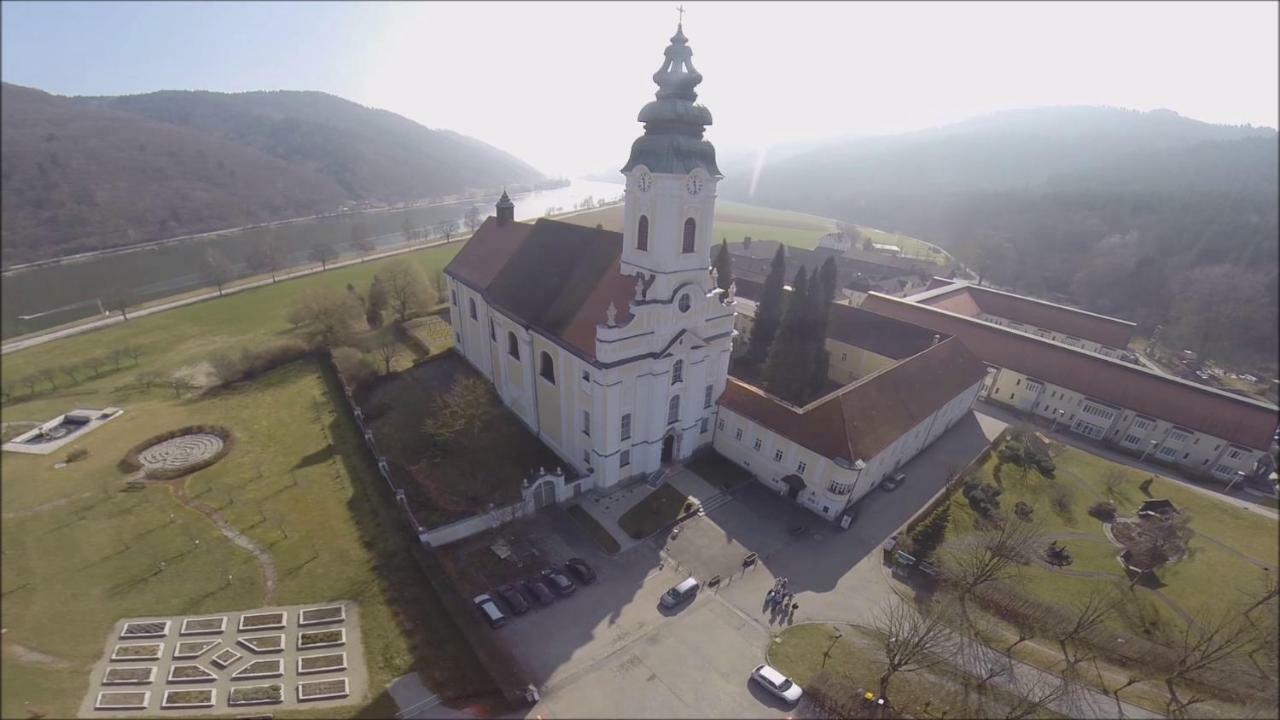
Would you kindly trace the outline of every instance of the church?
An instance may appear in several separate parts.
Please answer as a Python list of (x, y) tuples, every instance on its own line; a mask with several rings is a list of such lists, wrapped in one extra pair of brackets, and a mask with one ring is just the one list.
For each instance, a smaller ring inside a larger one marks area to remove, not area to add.
[(637, 116), (644, 127), (625, 165), (624, 230), (620, 233), (545, 219), (516, 223), (513, 204), (504, 192), (495, 210), (445, 269), (457, 351), (493, 384), (502, 401), (592, 487), (605, 489), (682, 461), (700, 449), (713, 447), (786, 497), (834, 521), (891, 471), (919, 452), (967, 412), (985, 376), (985, 367), (955, 338), (854, 308), (834, 305), (828, 348), (836, 390), (799, 408), (729, 375), (738, 305), (734, 286), (722, 291), (710, 263), (717, 184), (721, 178), (713, 145), (703, 136), (712, 119), (709, 109), (695, 103), (702, 76), (694, 67), (688, 41), (679, 25), (653, 78), (658, 92)]

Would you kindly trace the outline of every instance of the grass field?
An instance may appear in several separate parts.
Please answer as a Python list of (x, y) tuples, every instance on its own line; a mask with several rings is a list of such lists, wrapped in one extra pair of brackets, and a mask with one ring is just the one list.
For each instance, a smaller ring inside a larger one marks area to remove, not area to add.
[[(492, 684), (407, 552), (413, 538), (401, 531), (396, 508), (362, 450), (352, 422), (339, 409), (335, 379), (314, 360), (297, 361), (246, 384), (198, 398), (135, 385), (130, 378), (142, 371), (171, 372), (204, 360), (215, 351), (245, 347), (291, 334), (283, 314), (292, 298), (312, 287), (344, 288), (349, 281), (363, 290), (383, 261), (376, 261), (162, 313), (4, 356), (1, 372), (6, 379), (80, 355), (132, 343), (144, 349), (139, 362), (82, 382), (4, 405), (3, 420), (42, 420), (73, 407), (122, 406), (126, 413), (51, 456), (0, 455), (4, 561), (0, 566), (5, 673), (0, 674), (0, 712), (6, 717), (73, 715), (87, 686), (89, 670), (113, 622), (123, 616), (216, 612), (264, 605), (266, 587), (255, 558), (220, 534), (208, 518), (180, 502), (176, 491), (218, 510), (228, 523), (270, 554), (278, 577), (273, 603), (306, 603), (345, 598), (359, 602), (373, 697), (345, 712), (384, 717), (395, 713), (394, 703), (382, 689), (394, 677), (417, 669), (446, 698), (491, 692)], [(127, 493), (116, 463), (126, 448), (165, 429), (199, 423), (224, 425), (236, 433), (236, 445), (224, 460), (187, 478)], [(402, 255), (434, 272), (458, 250), (456, 246)], [(57, 470), (52, 467), (68, 450), (88, 449), (88, 458)], [(283, 716), (330, 716), (328, 711)]]

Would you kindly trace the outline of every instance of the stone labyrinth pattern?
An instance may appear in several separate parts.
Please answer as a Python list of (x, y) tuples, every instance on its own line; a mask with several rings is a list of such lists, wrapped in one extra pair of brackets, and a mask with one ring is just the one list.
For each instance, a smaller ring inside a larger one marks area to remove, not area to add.
[(216, 435), (208, 433), (195, 433), (163, 441), (144, 450), (138, 454), (138, 461), (148, 470), (179, 470), (203, 461), (217, 454), (223, 448), (223, 440)]

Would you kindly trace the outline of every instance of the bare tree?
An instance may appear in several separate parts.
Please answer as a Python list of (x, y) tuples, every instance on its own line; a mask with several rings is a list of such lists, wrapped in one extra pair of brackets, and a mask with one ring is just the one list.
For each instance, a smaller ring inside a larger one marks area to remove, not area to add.
[(352, 237), (351, 244), (353, 248), (360, 257), (362, 262), (374, 250), (375, 246), (367, 228), (362, 222), (357, 222), (352, 227), (351, 233)]
[(385, 334), (374, 346), (374, 354), (384, 363), (384, 370), (383, 374), (390, 374), (392, 363), (399, 351), (399, 346), (395, 339), (388, 334)]
[(1103, 475), (1103, 481), (1105, 489), (1105, 495), (1110, 499), (1114, 501), (1120, 499), (1120, 495), (1127, 478), (1125, 471), (1117, 467), (1109, 470)]
[(18, 385), (20, 381), (11, 379), (3, 381), (2, 390), (5, 400), (11, 399), (15, 394)]
[(454, 220), (448, 220), (441, 223), (439, 234), (444, 235), (446, 243), (451, 241), (452, 235), (456, 233), (458, 229), (458, 223)]
[(879, 695), (888, 697), (888, 688), (893, 676), (900, 672), (906, 673), (919, 671), (945, 661), (944, 654), (951, 636), (944, 619), (949, 608), (939, 604), (927, 604), (914, 608), (902, 599), (896, 597), (879, 612), (874, 625), (884, 638), (885, 669), (879, 679)]
[(412, 241), (413, 234), (414, 230), (406, 213), (402, 221), (402, 236), (405, 242), (408, 243)]
[(35, 395), (35, 387), (41, 378), (35, 374), (29, 374), (24, 376), (18, 381), (27, 386), (29, 391), (29, 395)]
[(83, 365), (92, 372), (95, 378), (100, 376), (101, 370), (105, 363), (104, 357), (96, 356), (88, 356), (83, 361)]
[(72, 362), (58, 368), (61, 372), (69, 378), (72, 384), (77, 384), (80, 382), (79, 378), (79, 374), (82, 368), (79, 364)]
[(253, 247), (247, 258), (249, 266), (257, 272), (262, 273), (269, 273), (274, 284), (277, 280), (277, 272), (281, 269), (283, 261), (283, 253), (278, 240), (274, 234), (267, 234)]
[(328, 292), (317, 290), (310, 290), (300, 297), (289, 313), (296, 319), (303, 318), (303, 325), (311, 329), (319, 343), (331, 347), (342, 344), (351, 333), (353, 324), (360, 315), (360, 303), (353, 295), (339, 291)]
[(130, 344), (126, 346), (125, 351), (130, 357), (135, 365), (137, 364), (142, 354), (142, 350), (141, 347), (135, 344)]
[(362, 385), (376, 375), (376, 368), (367, 354), (355, 348), (344, 346), (333, 349), (332, 354), (334, 362), (342, 376), (356, 387)]
[(1259, 640), (1253, 627), (1232, 607), (1198, 618), (1196, 623), (1187, 623), (1172, 649), (1176, 662), (1164, 678), (1169, 697), (1170, 713), (1179, 714), (1203, 698), (1196, 696), (1184, 699), (1178, 693), (1177, 684), (1191, 677), (1212, 669), (1220, 669), (1233, 660), (1250, 653)]
[(322, 265), (322, 271), (327, 269), (327, 263), (333, 260), (336, 255), (336, 249), (332, 243), (326, 241), (322, 241), (312, 246), (310, 253), (310, 258)]
[(482, 223), (481, 211), (479, 207), (475, 205), (471, 205), (466, 212), (464, 218), (464, 222), (466, 227), (470, 233), (474, 233)]
[(135, 375), (134, 380), (145, 388), (149, 389), (156, 385), (164, 383), (166, 379), (163, 374), (155, 371), (147, 371)]
[(190, 391), (195, 389), (195, 385), (184, 375), (179, 375), (175, 374), (169, 378), (169, 385), (175, 394), (175, 398), (181, 398), (184, 391)]
[(944, 545), (941, 555), (942, 566), (945, 576), (959, 591), (962, 604), (978, 588), (989, 583), (1012, 577), (1018, 566), (1028, 560), (1033, 549), (1042, 543), (1042, 535), (1039, 522), (1007, 521), (998, 526), (960, 537)]
[(126, 349), (117, 347), (109, 351), (109, 357), (116, 370), (119, 370), (124, 358), (127, 354)]
[(397, 260), (378, 273), (376, 278), (386, 290), (387, 298), (390, 307), (400, 322), (404, 322), (412, 312), (430, 306), (434, 301), (434, 293), (419, 270), (407, 260)]
[(1084, 656), (1085, 640), (1095, 629), (1100, 628), (1116, 609), (1119, 602), (1118, 597), (1093, 590), (1088, 594), (1083, 602), (1075, 605), (1073, 613), (1066, 624), (1059, 625), (1053, 634), (1066, 662), (1072, 667), (1089, 658)]
[(203, 272), (207, 279), (216, 286), (219, 296), (223, 296), (224, 286), (233, 278), (233, 270), (230, 263), (223, 253), (212, 247), (207, 247), (202, 258)]
[(1015, 683), (1012, 693), (1012, 704), (1005, 708), (1003, 716), (1009, 720), (1024, 720), (1040, 713), (1069, 695), (1073, 684), (1068, 678), (1055, 676), (1042, 672), (1025, 673), (1031, 676), (1031, 680)]
[(47, 382), (48, 382), (52, 390), (57, 390), (56, 380), (58, 369), (51, 367), (45, 367), (37, 371), (37, 376)]
[(131, 288), (116, 288), (108, 293), (108, 300), (107, 304), (109, 309), (119, 312), (125, 321), (129, 320), (127, 312), (129, 308), (136, 304), (136, 297)]

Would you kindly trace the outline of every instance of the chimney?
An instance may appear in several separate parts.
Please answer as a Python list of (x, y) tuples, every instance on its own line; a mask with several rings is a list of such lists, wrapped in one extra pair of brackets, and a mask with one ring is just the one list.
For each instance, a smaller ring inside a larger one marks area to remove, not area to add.
[(512, 222), (514, 218), (514, 205), (510, 199), (505, 189), (503, 194), (496, 204), (496, 217), (497, 225), (504, 226)]
[(931, 346), (937, 345), (940, 342), (941, 338), (939, 334), (933, 334), (932, 339)]

